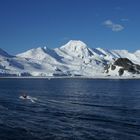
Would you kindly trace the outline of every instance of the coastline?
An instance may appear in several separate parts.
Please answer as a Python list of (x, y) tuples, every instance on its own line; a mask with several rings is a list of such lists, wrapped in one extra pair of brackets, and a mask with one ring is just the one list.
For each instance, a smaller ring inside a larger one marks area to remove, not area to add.
[(121, 76), (123, 77), (119, 76), (94, 76), (90, 77), (82, 76), (73, 77), (69, 76), (56, 76), (58, 77), (50, 76), (42, 77), (44, 76), (40, 77), (42, 76), (19, 76), (21, 77), (17, 76), (18, 77), (14, 76), (6, 76), (4, 77), (0, 77), (0, 79), (49, 79), (47, 80), (56, 79), (94, 79), (109, 80), (140, 80), (140, 76), (134, 76), (136, 77), (128, 76)]

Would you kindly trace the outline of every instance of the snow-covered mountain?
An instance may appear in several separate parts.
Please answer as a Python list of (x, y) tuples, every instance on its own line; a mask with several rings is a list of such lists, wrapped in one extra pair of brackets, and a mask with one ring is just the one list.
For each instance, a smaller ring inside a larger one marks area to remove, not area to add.
[(99, 48), (91, 48), (84, 43), (85, 42), (75, 40), (71, 40), (66, 44), (64, 45), (59, 48), (52, 49), (45, 47), (41, 47), (29, 50), (20, 54), (18, 54), (15, 56), (10, 55), (1, 49), (0, 50), (0, 74), (3, 75), (7, 75), (28, 76), (90, 76), (105, 76), (106, 74), (104, 68), (107, 65), (112, 63), (117, 59), (121, 57), (122, 58), (126, 58), (130, 59), (133, 63), (140, 64), (140, 50), (137, 51), (133, 53), (131, 53), (126, 50), (107, 50)]

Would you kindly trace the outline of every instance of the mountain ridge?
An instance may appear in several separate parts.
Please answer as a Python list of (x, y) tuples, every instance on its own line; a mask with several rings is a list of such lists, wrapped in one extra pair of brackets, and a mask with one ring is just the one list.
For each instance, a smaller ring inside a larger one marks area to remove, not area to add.
[(15, 56), (13, 56), (2, 50), (0, 50), (0, 71), (1, 75), (4, 74), (9, 74), (7, 75), (13, 74), (17, 76), (92, 76), (90, 77), (97, 76), (106, 76), (106, 74), (104, 68), (107, 65), (113, 63), (116, 59), (121, 58), (126, 58), (130, 59), (133, 63), (140, 64), (140, 60), (139, 53), (140, 55), (140, 50), (138, 50), (133, 53), (131, 53), (126, 50), (110, 50), (99, 48), (91, 48), (83, 42), (79, 40), (70, 40), (69, 42), (62, 46), (58, 48), (50, 49), (52, 48), (42, 47), (34, 48), (26, 51)]

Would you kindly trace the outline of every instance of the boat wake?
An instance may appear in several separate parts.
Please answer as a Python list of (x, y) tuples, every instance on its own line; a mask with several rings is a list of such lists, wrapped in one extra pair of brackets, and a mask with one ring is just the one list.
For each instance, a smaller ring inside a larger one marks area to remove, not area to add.
[(25, 100), (29, 100), (34, 103), (36, 103), (34, 102), (38, 99), (37, 98), (29, 96), (28, 95), (25, 99), (23, 96), (21, 96), (18, 98)]

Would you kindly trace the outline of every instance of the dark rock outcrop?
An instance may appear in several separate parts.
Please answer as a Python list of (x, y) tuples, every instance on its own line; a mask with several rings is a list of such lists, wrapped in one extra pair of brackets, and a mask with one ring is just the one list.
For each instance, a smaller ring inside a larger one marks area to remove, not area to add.
[(135, 64), (127, 58), (119, 58), (116, 60), (115, 61), (113, 64), (109, 65), (108, 64), (105, 68), (106, 73), (110, 73), (109, 72), (110, 67), (112, 71), (116, 69), (116, 65), (117, 66), (121, 67), (118, 72), (119, 76), (122, 76), (124, 73), (124, 71), (127, 71), (133, 74), (140, 74), (140, 65), (136, 64)]
[(111, 65), (111, 70), (115, 70), (116, 68), (116, 66), (115, 65)]
[(129, 65), (133, 65), (133, 63), (127, 58), (118, 58), (114, 63), (114, 65), (122, 66), (123, 67), (127, 67)]
[(124, 69), (122, 68), (120, 68), (118, 72), (120, 77), (121, 76), (122, 76), (124, 72)]
[(140, 74), (140, 65), (136, 64), (135, 64), (127, 58), (119, 58), (114, 62), (114, 66), (115, 65), (119, 66), (123, 68), (123, 70), (127, 70), (127, 71), (132, 73), (135, 74)]

